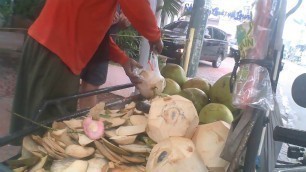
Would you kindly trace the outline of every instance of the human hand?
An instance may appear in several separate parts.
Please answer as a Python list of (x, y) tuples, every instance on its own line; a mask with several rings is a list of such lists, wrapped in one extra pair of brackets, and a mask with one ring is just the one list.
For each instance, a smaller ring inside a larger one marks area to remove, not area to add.
[(159, 41), (151, 42), (149, 42), (150, 46), (150, 48), (153, 52), (154, 51), (159, 54), (162, 52), (163, 47), (163, 43), (161, 39), (157, 40)]
[(122, 66), (124, 69), (126, 74), (130, 79), (132, 83), (137, 84), (141, 83), (142, 81), (142, 79), (137, 75), (133, 72), (135, 68), (143, 68), (140, 64), (133, 59), (132, 58), (128, 58), (130, 59), (124, 64)]

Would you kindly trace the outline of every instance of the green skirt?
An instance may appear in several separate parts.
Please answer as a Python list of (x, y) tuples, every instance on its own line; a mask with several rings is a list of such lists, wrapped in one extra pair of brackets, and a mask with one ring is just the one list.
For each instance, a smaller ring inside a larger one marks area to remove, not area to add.
[[(21, 115), (26, 118), (31, 120), (40, 121), (57, 117), (62, 115), (56, 107), (48, 107), (39, 118), (37, 117), (38, 111), (43, 102), (47, 100), (59, 98), (70, 95), (77, 94), (79, 90), (79, 83), (80, 77), (73, 74), (65, 64), (61, 61), (59, 57), (40, 44), (29, 36), (26, 41), (18, 73), (14, 100), (13, 102), (11, 123), (10, 128), (10, 133), (18, 132), (32, 124), (21, 118), (16, 116), (14, 113)], [(63, 103), (63, 105), (68, 111), (73, 112), (76, 110), (77, 104), (77, 100)]]

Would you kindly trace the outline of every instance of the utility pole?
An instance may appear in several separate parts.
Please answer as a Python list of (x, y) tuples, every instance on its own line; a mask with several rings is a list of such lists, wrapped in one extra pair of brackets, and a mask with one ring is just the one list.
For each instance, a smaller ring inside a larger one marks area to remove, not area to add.
[(208, 17), (210, 13), (211, 7), (211, 0), (194, 0), (191, 17), (190, 19), (188, 32), (187, 37), (187, 44), (186, 44), (184, 52), (185, 52), (183, 59), (183, 65), (188, 77), (195, 77), (195, 76), (197, 72), (203, 43), (205, 30)]

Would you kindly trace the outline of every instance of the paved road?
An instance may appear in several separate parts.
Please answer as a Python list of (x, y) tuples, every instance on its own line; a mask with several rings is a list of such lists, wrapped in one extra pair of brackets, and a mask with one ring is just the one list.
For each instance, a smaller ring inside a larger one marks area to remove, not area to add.
[[(291, 93), (291, 89), (294, 79), (298, 76), (303, 73), (306, 73), (306, 67), (304, 67), (300, 66), (288, 61), (284, 61), (285, 65), (283, 71), (280, 73), (280, 77), (278, 85), (277, 94), (278, 99), (280, 103), (282, 110), (282, 114), (284, 114), (283, 118), (287, 120), (287, 123), (289, 127), (298, 128), (296, 129), (306, 130), (306, 109), (301, 107), (296, 104), (292, 98)], [(302, 94), (306, 94), (306, 93), (300, 93)]]

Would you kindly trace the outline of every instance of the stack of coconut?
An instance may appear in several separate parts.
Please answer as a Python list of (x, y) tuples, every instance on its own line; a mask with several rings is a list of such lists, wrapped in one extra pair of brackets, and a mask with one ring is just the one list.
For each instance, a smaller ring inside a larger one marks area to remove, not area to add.
[(185, 73), (181, 66), (174, 64), (168, 64), (161, 69), (161, 74), (165, 79), (165, 87), (163, 90), (163, 94), (174, 95), (180, 95), (192, 101), (197, 110), (200, 119), (200, 123), (205, 124), (221, 120), (231, 124), (235, 115), (239, 113), (239, 110), (233, 106), (232, 101), (232, 96), (230, 92), (230, 74), (227, 74), (218, 79), (212, 86), (206, 79), (197, 77), (195, 78), (187, 78)]

